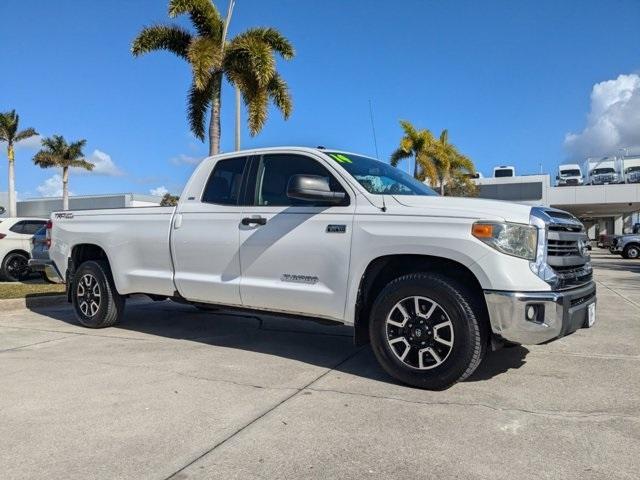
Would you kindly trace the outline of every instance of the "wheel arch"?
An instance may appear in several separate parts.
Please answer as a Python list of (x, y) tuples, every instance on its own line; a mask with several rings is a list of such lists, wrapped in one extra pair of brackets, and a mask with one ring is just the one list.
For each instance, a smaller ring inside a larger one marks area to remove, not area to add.
[(461, 284), (472, 294), (483, 321), (486, 321), (490, 332), (488, 312), (481, 284), (478, 278), (469, 268), (458, 261), (443, 257), (417, 254), (392, 254), (378, 257), (370, 261), (360, 279), (354, 313), (354, 340), (357, 345), (363, 345), (369, 342), (369, 319), (372, 305), (380, 292), (391, 280), (407, 274), (422, 272), (436, 272)]
[(71, 300), (72, 285), (71, 284), (72, 278), (76, 270), (83, 262), (93, 260), (105, 260), (110, 268), (110, 263), (109, 258), (104, 248), (94, 243), (81, 243), (73, 246), (70, 250), (69, 258), (65, 276), (66, 276), (67, 294), (70, 303)]
[(27, 251), (23, 249), (19, 248), (15, 248), (7, 252), (4, 256), (0, 262), (0, 263), (5, 261), (3, 260), (8, 257), (7, 256), (11, 254), (16, 253), (24, 254), (27, 258), (31, 258), (31, 254)]

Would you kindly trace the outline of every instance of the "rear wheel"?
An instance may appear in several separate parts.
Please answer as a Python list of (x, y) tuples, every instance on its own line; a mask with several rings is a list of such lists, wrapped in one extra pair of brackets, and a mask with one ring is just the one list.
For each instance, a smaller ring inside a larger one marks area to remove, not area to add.
[(370, 334), (373, 351), (383, 368), (392, 376), (402, 382), (416, 387), (435, 390), (444, 389), (472, 374), (480, 363), (486, 351), (488, 334), (486, 326), (474, 304), (474, 298), (464, 288), (448, 278), (436, 274), (420, 273), (407, 275), (393, 281), (380, 293), (373, 306), (370, 321)]
[(623, 251), (623, 257), (627, 259), (636, 259), (640, 258), (640, 246), (635, 244), (631, 244), (626, 246)]
[(72, 301), (76, 317), (83, 326), (91, 328), (102, 328), (111, 326), (121, 319), (124, 311), (125, 299), (116, 291), (108, 264), (103, 261), (87, 261), (82, 263), (74, 275), (71, 287), (72, 291)]
[(12, 252), (5, 256), (0, 267), (0, 276), (4, 281), (15, 282), (21, 281), (26, 279), (30, 276), (31, 272), (28, 266), (28, 256), (23, 253), (17, 252)]

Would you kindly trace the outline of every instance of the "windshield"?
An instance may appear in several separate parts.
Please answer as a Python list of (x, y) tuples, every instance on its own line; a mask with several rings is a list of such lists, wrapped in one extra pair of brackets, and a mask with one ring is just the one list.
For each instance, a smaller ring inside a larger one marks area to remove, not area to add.
[(575, 176), (580, 176), (581, 174), (580, 170), (576, 169), (571, 169), (573, 170), (563, 170), (560, 172), (560, 176), (562, 177)]
[(370, 193), (375, 194), (406, 195), (435, 196), (436, 192), (421, 182), (402, 171), (385, 163), (366, 157), (338, 152), (324, 152), (333, 160), (338, 163)]
[(615, 173), (615, 170), (612, 168), (597, 168), (591, 171), (592, 175), (608, 174)]
[(512, 169), (496, 169), (494, 172), (494, 177), (498, 178), (501, 177), (512, 177), (513, 173)]
[(631, 166), (633, 167), (629, 167), (626, 169), (626, 173), (640, 172), (640, 166)]

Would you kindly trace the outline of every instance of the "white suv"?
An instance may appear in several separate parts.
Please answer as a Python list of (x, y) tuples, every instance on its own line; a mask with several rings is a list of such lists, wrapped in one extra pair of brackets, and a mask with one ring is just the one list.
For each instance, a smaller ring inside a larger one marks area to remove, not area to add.
[(19, 281), (28, 277), (31, 272), (28, 266), (28, 261), (30, 257), (31, 245), (30, 241), (33, 235), (37, 230), (46, 225), (47, 220), (39, 218), (8, 218), (0, 220), (0, 280), (5, 281)]

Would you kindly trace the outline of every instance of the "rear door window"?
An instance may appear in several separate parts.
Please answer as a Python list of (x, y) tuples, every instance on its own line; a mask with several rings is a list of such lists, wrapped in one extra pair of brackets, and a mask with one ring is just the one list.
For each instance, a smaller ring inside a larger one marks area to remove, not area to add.
[(244, 177), (244, 173), (247, 162), (247, 157), (240, 157), (235, 158), (219, 160), (215, 165), (205, 187), (202, 197), (202, 202), (223, 205), (238, 205)]

